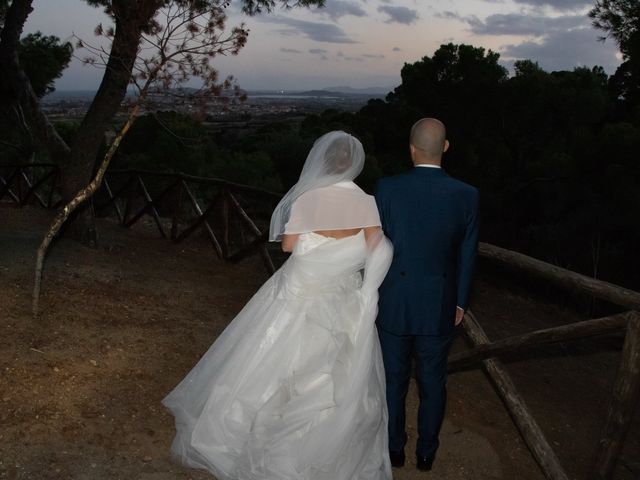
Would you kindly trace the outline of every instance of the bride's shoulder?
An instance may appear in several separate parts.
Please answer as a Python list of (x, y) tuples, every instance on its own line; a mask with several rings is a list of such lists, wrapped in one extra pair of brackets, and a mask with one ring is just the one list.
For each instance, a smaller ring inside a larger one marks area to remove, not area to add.
[(352, 184), (348, 186), (340, 184), (326, 186), (313, 189), (303, 193), (296, 201), (296, 203), (304, 204), (309, 203), (325, 203), (332, 200), (339, 202), (375, 202), (374, 196), (368, 194), (353, 182), (348, 182)]

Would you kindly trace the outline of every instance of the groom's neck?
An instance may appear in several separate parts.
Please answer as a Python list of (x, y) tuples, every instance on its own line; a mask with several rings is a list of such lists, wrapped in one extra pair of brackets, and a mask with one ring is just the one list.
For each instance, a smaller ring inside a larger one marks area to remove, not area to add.
[(441, 158), (431, 158), (417, 157), (417, 156), (412, 159), (414, 166), (422, 165), (426, 165), (441, 166)]
[(413, 150), (411, 155), (414, 166), (423, 165), (428, 165), (441, 166), (442, 156), (432, 157), (425, 154), (418, 149)]

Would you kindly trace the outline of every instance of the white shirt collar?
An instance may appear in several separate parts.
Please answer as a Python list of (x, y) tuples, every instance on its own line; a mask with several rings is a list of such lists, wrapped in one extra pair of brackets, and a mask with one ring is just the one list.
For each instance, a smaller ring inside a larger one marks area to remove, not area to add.
[(334, 184), (334, 186), (335, 186), (347, 188), (358, 188), (356, 184), (354, 182), (350, 181), (341, 181)]
[(414, 166), (417, 167), (433, 168), (437, 168), (440, 169), (441, 167), (442, 166), (431, 164), (418, 164)]

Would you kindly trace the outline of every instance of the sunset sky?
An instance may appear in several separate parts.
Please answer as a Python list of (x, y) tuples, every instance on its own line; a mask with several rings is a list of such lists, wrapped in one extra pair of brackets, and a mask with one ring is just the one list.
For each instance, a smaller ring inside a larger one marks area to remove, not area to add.
[[(400, 83), (400, 70), (403, 65), (432, 54), (443, 43), (465, 43), (492, 49), (500, 53), (502, 63), (508, 68), (515, 59), (526, 58), (538, 61), (545, 70), (571, 69), (581, 65), (602, 65), (608, 73), (613, 73), (620, 62), (620, 57), (614, 42), (610, 39), (603, 43), (597, 39), (603, 34), (593, 28), (586, 14), (594, 2), (589, 0), (327, 0), (326, 8), (307, 10), (282, 10), (252, 18), (244, 17), (238, 10), (239, 1), (235, 0), (229, 10), (228, 27), (244, 21), (250, 30), (249, 43), (237, 57), (221, 58), (217, 61), (222, 74), (234, 74), (244, 89), (277, 89), (298, 90), (336, 86), (367, 87), (391, 87)], [(25, 33), (38, 30), (67, 39), (74, 33), (82, 38), (93, 40), (93, 30), (100, 21), (107, 25), (108, 20), (101, 10), (90, 7), (81, 0), (35, 0), (35, 9), (25, 27)], [(75, 60), (56, 85), (58, 90), (95, 89), (102, 73)]]

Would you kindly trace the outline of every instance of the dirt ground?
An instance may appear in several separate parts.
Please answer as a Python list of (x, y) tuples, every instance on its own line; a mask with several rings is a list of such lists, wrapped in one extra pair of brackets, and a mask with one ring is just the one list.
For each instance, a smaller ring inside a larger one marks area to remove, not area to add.
[[(56, 243), (46, 265), (41, 318), (32, 320), (30, 306), (35, 251), (52, 213), (29, 207), (19, 210), (0, 203), (0, 479), (173, 480), (214, 478), (205, 472), (186, 469), (172, 461), (168, 452), (174, 431), (172, 418), (159, 402), (186, 373), (267, 277), (258, 257), (233, 266), (218, 261), (206, 240), (193, 238), (178, 246), (161, 238), (150, 224), (140, 224), (130, 231), (105, 220), (99, 222), (100, 248), (92, 251), (65, 240)], [(508, 359), (509, 371), (573, 480), (587, 478), (619, 358), (621, 335), (549, 347)], [(394, 478), (458, 480), (544, 479), (483, 372), (473, 369), (449, 376), (449, 401), (439, 455), (431, 473), (416, 472), (411, 454), (406, 467), (394, 470)], [(500, 278), (480, 272), (472, 307), (491, 339), (582, 319), (567, 309), (561, 309), (513, 286), (514, 278)], [(637, 415), (615, 476), (617, 480), (640, 479), (640, 419)], [(410, 454), (414, 440), (417, 393), (412, 385), (409, 404)], [(462, 337), (453, 345), (455, 350), (466, 348)]]

